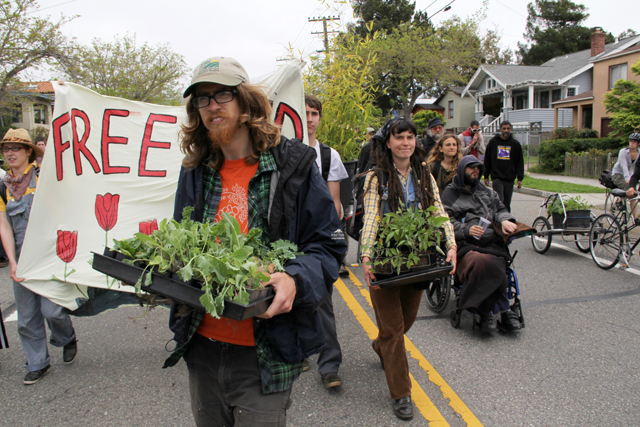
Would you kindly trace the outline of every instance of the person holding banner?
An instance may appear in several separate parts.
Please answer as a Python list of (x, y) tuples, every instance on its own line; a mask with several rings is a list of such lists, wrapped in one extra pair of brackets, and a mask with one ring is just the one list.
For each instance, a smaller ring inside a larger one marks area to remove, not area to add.
[(10, 275), (13, 280), (14, 292), (18, 315), (18, 331), (25, 355), (28, 372), (23, 381), (24, 385), (31, 385), (40, 380), (50, 369), (50, 358), (47, 350), (45, 319), (51, 331), (50, 344), (63, 348), (63, 363), (72, 363), (77, 355), (76, 335), (69, 315), (66, 309), (24, 287), (21, 283), (24, 279), (17, 277), (17, 263), (24, 239), (38, 179), (38, 173), (35, 162), (36, 158), (42, 156), (42, 150), (32, 143), (28, 132), (23, 129), (10, 129), (0, 143), (0, 148), (10, 168), (0, 184), (0, 234), (10, 265)]
[(268, 310), (258, 317), (236, 322), (228, 318), (215, 319), (201, 311), (189, 310), (184, 306), (172, 305), (170, 327), (175, 334), (176, 349), (164, 366), (174, 366), (183, 356), (188, 367), (192, 412), (197, 425), (284, 426), (292, 384), (302, 371), (302, 361), (322, 348), (324, 340), (321, 319), (316, 311), (321, 302), (330, 297), (326, 283), (337, 281), (339, 264), (346, 252), (346, 245), (333, 200), (316, 166), (314, 150), (298, 141), (284, 138), (272, 120), (270, 101), (263, 89), (250, 84), (246, 71), (234, 58), (213, 56), (195, 68), (191, 83), (184, 93), (187, 103), (187, 122), (182, 129), (181, 147), (185, 155), (176, 192), (174, 218), (180, 222), (184, 207), (194, 207), (191, 219), (217, 221), (225, 211), (235, 217), (244, 231), (260, 227), (264, 244), (283, 238), (295, 243), (303, 254), (286, 264), (284, 272), (274, 273), (267, 284), (275, 289), (275, 296)]

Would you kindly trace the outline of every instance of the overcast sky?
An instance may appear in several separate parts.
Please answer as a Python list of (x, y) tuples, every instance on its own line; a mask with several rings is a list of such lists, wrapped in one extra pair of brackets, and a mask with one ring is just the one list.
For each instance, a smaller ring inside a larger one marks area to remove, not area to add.
[[(301, 50), (305, 57), (324, 47), (320, 36), (310, 34), (322, 31), (322, 22), (309, 22), (309, 18), (337, 15), (318, 0), (273, 0), (269, 1), (247, 0), (224, 1), (214, 0), (183, 0), (179, 2), (162, 0), (112, 0), (108, 1), (84, 0), (39, 0), (40, 10), (34, 13), (58, 19), (60, 14), (80, 16), (64, 26), (63, 31), (66, 35), (75, 37), (79, 42), (87, 44), (95, 37), (112, 42), (114, 35), (136, 34), (139, 43), (148, 42), (153, 45), (169, 43), (173, 50), (183, 55), (190, 68), (194, 68), (200, 61), (211, 56), (233, 56), (242, 63), (253, 81), (260, 80), (277, 69), (277, 59), (287, 55), (287, 46), (291, 45), (298, 57)], [(502, 44), (516, 50), (518, 41), (522, 41), (527, 13), (528, 0), (488, 0), (487, 18), (480, 24), (482, 28), (497, 29), (502, 33)], [(583, 2), (588, 8), (590, 15), (585, 24), (590, 27), (599, 26), (616, 36), (631, 27), (640, 33), (636, 13), (623, 13), (637, 10), (638, 0), (599, 1), (588, 0)], [(426, 9), (436, 23), (449, 18), (454, 14), (464, 18), (473, 14), (483, 3), (479, 0), (417, 0), (416, 9)], [(340, 12), (341, 23), (353, 22), (352, 12), (347, 3)], [(437, 12), (451, 2), (451, 10)]]

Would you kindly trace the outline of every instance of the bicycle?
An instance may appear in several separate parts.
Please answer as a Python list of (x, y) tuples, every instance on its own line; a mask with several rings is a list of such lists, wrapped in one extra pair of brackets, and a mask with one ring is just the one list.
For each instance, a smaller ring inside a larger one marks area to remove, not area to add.
[(629, 262), (633, 252), (640, 243), (640, 237), (633, 243), (629, 236), (630, 232), (640, 225), (635, 220), (629, 213), (628, 202), (634, 200), (640, 200), (640, 193), (629, 199), (625, 191), (620, 189), (612, 189), (611, 194), (614, 199), (609, 212), (598, 216), (592, 225), (589, 234), (589, 243), (591, 256), (598, 267), (606, 270), (612, 268), (620, 262), (620, 268), (625, 269), (629, 267)]

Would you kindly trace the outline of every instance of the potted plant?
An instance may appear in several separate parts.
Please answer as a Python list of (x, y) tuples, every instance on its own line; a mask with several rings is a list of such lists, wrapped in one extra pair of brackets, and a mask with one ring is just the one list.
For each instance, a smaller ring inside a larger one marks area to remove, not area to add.
[[(152, 234), (136, 233), (132, 239), (114, 240), (114, 261), (104, 260), (105, 256), (94, 255), (94, 268), (130, 284), (135, 282), (136, 292), (144, 290), (205, 310), (212, 316), (217, 318), (227, 312), (225, 305), (232, 303), (243, 306), (249, 310), (251, 305), (266, 295), (271, 288), (265, 289), (263, 284), (269, 280), (270, 274), (284, 270), (285, 263), (299, 255), (296, 244), (282, 240), (271, 243), (268, 248), (260, 241), (261, 229), (253, 229), (243, 235), (236, 219), (225, 213), (218, 223), (198, 223), (190, 219), (192, 208), (186, 208), (183, 214), (183, 220), (179, 223), (174, 220), (163, 220)], [(96, 267), (96, 260), (103, 263), (107, 261), (108, 265), (101, 270)], [(128, 269), (118, 268), (109, 271), (111, 265), (117, 267), (116, 260), (122, 266), (133, 267)], [(196, 300), (193, 296), (193, 287), (197, 287)], [(269, 305), (265, 303), (263, 313)], [(246, 310), (239, 315), (247, 315)]]
[(448, 218), (434, 216), (436, 208), (432, 206), (425, 210), (415, 209), (406, 209), (401, 205), (397, 212), (384, 215), (379, 223), (379, 231), (376, 242), (372, 246), (371, 267), (378, 280), (420, 269), (429, 268), (436, 265), (436, 257), (446, 255), (441, 247), (443, 232), (441, 228)]
[(589, 228), (591, 224), (591, 213), (590, 208), (593, 206), (579, 196), (573, 197), (567, 197), (563, 198), (558, 195), (551, 204), (547, 206), (547, 213), (552, 216), (553, 229), (574, 228)]

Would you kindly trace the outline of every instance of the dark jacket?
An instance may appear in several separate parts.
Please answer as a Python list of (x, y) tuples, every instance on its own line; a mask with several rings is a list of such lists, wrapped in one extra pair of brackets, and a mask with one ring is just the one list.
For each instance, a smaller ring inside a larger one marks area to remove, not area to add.
[(427, 136), (421, 139), (420, 140), (420, 141), (426, 153), (426, 157), (428, 158), (431, 150), (437, 145), (437, 143), (431, 136), (427, 135), (425, 135)]
[(490, 177), (494, 179), (513, 182), (517, 178), (518, 181), (522, 181), (524, 177), (524, 163), (522, 147), (519, 142), (510, 135), (508, 140), (502, 139), (500, 135), (495, 135), (489, 142), (486, 148), (484, 162), (485, 169), (484, 176), (486, 178)]
[[(277, 172), (272, 172), (270, 197), (269, 226), (271, 240), (287, 239), (295, 243), (304, 254), (289, 262), (284, 270), (295, 279), (296, 295), (291, 312), (278, 315), (271, 319), (263, 320), (254, 318), (254, 329), (264, 326), (269, 341), (283, 361), (290, 363), (300, 362), (312, 354), (319, 352), (324, 342), (322, 326), (316, 309), (329, 295), (329, 288), (338, 277), (339, 263), (345, 255), (347, 248), (331, 195), (315, 164), (316, 151), (296, 140), (282, 138), (280, 144), (271, 150), (277, 166)], [(181, 168), (175, 202), (174, 218), (179, 221), (184, 207), (193, 206), (192, 220), (202, 221), (204, 200), (202, 177), (203, 165), (192, 169)], [(189, 319), (175, 316), (176, 310), (172, 308), (170, 326), (175, 335), (178, 347), (183, 346)]]
[(452, 183), (445, 188), (441, 198), (443, 204), (453, 226), (458, 249), (458, 259), (471, 250), (502, 256), (507, 259), (508, 255), (503, 239), (499, 237), (491, 225), (485, 232), (479, 240), (469, 234), (470, 226), (478, 225), (481, 217), (493, 222), (500, 223), (505, 220), (515, 221), (515, 217), (508, 212), (495, 191), (484, 186), (480, 181), (469, 192), (464, 185), (464, 169), (471, 163), (478, 163), (480, 167), (480, 177), (482, 176), (483, 166), (474, 156), (468, 155), (461, 160), (458, 166), (457, 173)]

